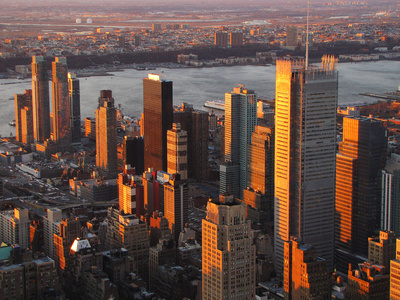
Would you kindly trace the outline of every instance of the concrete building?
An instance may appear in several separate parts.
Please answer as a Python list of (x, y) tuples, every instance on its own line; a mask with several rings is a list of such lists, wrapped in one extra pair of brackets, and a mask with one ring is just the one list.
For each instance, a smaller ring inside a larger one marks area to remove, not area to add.
[(292, 26), (288, 26), (286, 32), (286, 47), (292, 48), (294, 50), (298, 45), (298, 30), (297, 26), (293, 25)]
[(114, 106), (114, 99), (112, 96), (112, 91), (108, 90), (102, 90), (100, 93), (99, 106), (96, 110), (96, 165), (105, 176), (110, 179), (112, 178), (116, 178), (118, 173), (117, 154), (117, 130), (116, 109)]
[(123, 214), (131, 214), (136, 215), (139, 219), (144, 213), (144, 188), (141, 182), (141, 178), (133, 174), (128, 173), (134, 171), (134, 169), (131, 169), (129, 165), (126, 165), (123, 173), (118, 174), (119, 205), (119, 209), (125, 213)]
[(256, 272), (255, 259), (256, 259), (255, 246), (253, 243), (253, 234), (250, 227), (250, 222), (246, 220), (246, 209), (245, 204), (234, 199), (232, 195), (220, 195), (219, 201), (212, 202), (208, 202), (207, 207), (207, 217), (202, 222), (202, 299), (206, 300), (217, 299), (255, 299)]
[(18, 208), (13, 209), (15, 210), (0, 212), (0, 225), (1, 223), (0, 232), (0, 240), (3, 242), (14, 245), (15, 244), (19, 245), (22, 249), (30, 248), (30, 228), (29, 211), (26, 209)]
[(76, 77), (75, 73), (68, 73), (69, 106), (70, 126), (70, 134), (72, 143), (81, 143), (81, 126), (80, 103), (80, 86), (79, 81)]
[(396, 240), (394, 232), (390, 231), (389, 232), (381, 231), (379, 237), (373, 238), (372, 237), (368, 238), (368, 262), (371, 264), (375, 264), (383, 266), (390, 271), (390, 260), (391, 260), (396, 258)]
[(171, 174), (179, 174), (182, 181), (188, 179), (188, 135), (186, 131), (181, 129), (181, 123), (173, 123), (172, 129), (167, 131), (167, 172)]
[(108, 209), (106, 223), (107, 221), (107, 234), (105, 248), (109, 250), (116, 248), (123, 248), (128, 251), (128, 255), (132, 257), (137, 264), (135, 272), (138, 272), (143, 278), (147, 278), (148, 272), (149, 242), (148, 228), (147, 223), (143, 222), (134, 215), (121, 215), (117, 209), (110, 207)]
[(373, 265), (365, 262), (366, 263), (359, 264), (354, 270), (349, 263), (348, 278), (348, 283), (345, 295), (346, 299), (389, 299), (390, 276), (387, 270), (384, 266), (377, 265)]
[(227, 47), (228, 45), (228, 34), (227, 32), (223, 32), (217, 31), (219, 32), (215, 32), (214, 39), (214, 43), (216, 46), (223, 47)]
[(230, 32), (229, 36), (230, 46), (233, 47), (238, 47), (243, 45), (243, 33), (241, 32)]
[(75, 239), (81, 236), (81, 225), (79, 220), (77, 218), (73, 219), (65, 219), (58, 223), (59, 228), (57, 233), (54, 233), (53, 238), (54, 246), (55, 248), (54, 259), (58, 268), (59, 269), (64, 270), (69, 267), (70, 267), (69, 262), (69, 257), (70, 249)]
[(15, 94), (15, 119), (16, 139), (18, 142), (29, 144), (33, 142), (33, 138), (32, 107), (32, 90), (25, 90), (25, 94)]
[(60, 293), (60, 289), (55, 262), (47, 256), (42, 255), (34, 257), (32, 252), (14, 246), (7, 261), (0, 261), (0, 276), (1, 282), (0, 295), (0, 299), (42, 299), (43, 294), (48, 290), (52, 290), (62, 298), (62, 293)]
[(382, 170), (382, 187), (381, 210), (381, 214), (380, 218), (381, 222), (381, 226), (380, 229), (384, 231), (394, 231), (398, 237), (400, 234), (400, 155), (392, 153), (389, 159), (388, 157), (386, 163), (384, 170)]
[(387, 144), (386, 132), (381, 122), (373, 119), (361, 117), (344, 117), (343, 122), (343, 140), (339, 145), (339, 151), (336, 162), (336, 190), (335, 213), (335, 257), (336, 267), (339, 271), (344, 272), (349, 262), (356, 262), (355, 258), (360, 255), (366, 257), (368, 253), (368, 239), (380, 226), (381, 180), (381, 171), (385, 165)]
[[(164, 184), (164, 215), (168, 222), (171, 233), (174, 240), (176, 242), (178, 241), (180, 232), (188, 221), (188, 208), (189, 204), (188, 193), (188, 187), (186, 182), (182, 181), (177, 178), (175, 178)], [(175, 176), (179, 178), (179, 175)]]
[(284, 258), (284, 299), (290, 300), (291, 299), (321, 299), (331, 300), (331, 278), (330, 273), (327, 268), (326, 261), (318, 256), (316, 248), (299, 242), (294, 237), (290, 241), (285, 242)]
[(336, 68), (337, 61), (334, 57), (324, 56), (320, 66), (306, 66), (303, 61), (278, 60), (276, 75), (276, 93), (275, 160), (275, 230), (275, 255), (277, 262), (277, 273), (283, 272), (284, 251), (284, 242), (289, 240), (291, 236), (298, 236), (302, 243), (309, 244), (316, 248), (320, 256), (325, 259), (329, 270), (333, 269), (333, 237), (335, 190), (336, 121), (336, 113), (338, 97), (338, 80)]
[[(239, 85), (230, 93), (225, 93), (225, 145), (224, 162), (220, 168), (220, 176), (226, 179), (225, 186), (223, 180), (220, 180), (220, 194), (226, 193), (232, 193), (234, 197), (242, 199), (243, 191), (247, 186), (247, 147), (251, 142), (251, 136), (257, 123), (257, 96), (253, 90), (248, 90), (243, 85)], [(239, 171), (239, 175), (233, 177), (223, 174), (229, 168), (238, 165)], [(239, 193), (236, 191), (231, 190), (231, 187), (239, 187)], [(240, 181), (232, 181), (238, 179)]]
[(60, 235), (59, 229), (60, 230), (59, 224), (60, 225), (62, 221), (62, 212), (60, 209), (56, 208), (49, 208), (47, 211), (47, 216), (44, 217), (44, 246), (45, 254), (49, 256), (50, 258), (54, 259), (56, 256), (54, 240), (54, 234)]
[(53, 124), (52, 129), (52, 139), (56, 142), (62, 141), (66, 143), (70, 143), (70, 133), (71, 129), (70, 118), (70, 100), (69, 95), (68, 72), (67, 61), (65, 57), (56, 57), (54, 62), (52, 62), (52, 120)]
[(400, 239), (396, 239), (396, 254), (395, 259), (391, 260), (390, 263), (390, 299), (395, 300), (400, 300), (400, 248)]
[(144, 122), (144, 169), (152, 168), (157, 171), (161, 170), (166, 171), (167, 169), (167, 130), (172, 129), (173, 115), (173, 101), (172, 82), (164, 80), (160, 75), (153, 74), (149, 74), (148, 77), (143, 79), (143, 100)]
[(43, 142), (50, 138), (50, 113), (49, 92), (49, 88), (47, 68), (47, 64), (43, 56), (33, 56), (31, 68), (32, 68), (32, 98), (33, 120), (33, 130), (34, 140), (38, 142)]
[[(273, 220), (274, 189), (274, 149), (275, 145), (273, 128), (259, 126), (255, 126), (255, 129), (252, 135), (252, 142), (248, 145), (247, 162), (247, 190), (243, 191), (243, 199), (247, 205), (249, 205), (253, 208), (264, 211), (267, 219), (271, 221)], [(260, 198), (258, 202), (253, 200)]]
[(187, 153), (188, 173), (188, 177), (201, 181), (202, 180), (208, 180), (208, 153), (209, 131), (209, 126), (208, 113), (204, 111), (196, 110), (190, 105), (183, 103), (179, 109), (174, 111), (173, 115), (174, 123), (181, 123), (181, 129), (186, 131), (188, 135), (188, 148)]

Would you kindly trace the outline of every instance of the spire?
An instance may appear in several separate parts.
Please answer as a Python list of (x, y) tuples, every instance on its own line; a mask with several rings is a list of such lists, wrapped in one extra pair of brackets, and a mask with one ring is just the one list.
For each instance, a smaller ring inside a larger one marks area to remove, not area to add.
[(309, 0), (307, 0), (307, 17), (306, 34), (306, 53), (305, 68), (307, 71), (308, 67), (309, 49)]

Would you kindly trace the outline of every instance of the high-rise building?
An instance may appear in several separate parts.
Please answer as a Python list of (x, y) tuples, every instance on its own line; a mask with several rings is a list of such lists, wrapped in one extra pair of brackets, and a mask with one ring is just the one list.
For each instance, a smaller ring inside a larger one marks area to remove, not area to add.
[(27, 209), (15, 208), (14, 210), (1, 212), (0, 215), (0, 225), (1, 223), (0, 232), (0, 241), (10, 244), (16, 244), (25, 249), (30, 247), (30, 227), (29, 212)]
[[(261, 200), (259, 205), (255, 205), (252, 203), (246, 203), (256, 209), (262, 210), (268, 213), (268, 219), (272, 220), (274, 196), (274, 151), (275, 145), (273, 128), (259, 126), (255, 126), (255, 129), (252, 135), (252, 142), (248, 146), (248, 151), (247, 164), (248, 168), (247, 173), (247, 187), (254, 192), (260, 192)], [(243, 200), (247, 201), (244, 196)]]
[(243, 44), (243, 33), (241, 32), (231, 32), (229, 35), (230, 42), (230, 46), (232, 47), (236, 47), (244, 45)]
[(303, 61), (278, 60), (276, 74), (276, 93), (275, 156), (275, 252), (278, 273), (282, 273), (284, 256), (284, 242), (289, 240), (291, 236), (299, 237), (301, 242), (315, 247), (322, 258), (326, 259), (328, 270), (333, 268), (333, 235), (335, 192), (336, 121), (336, 113), (338, 97), (338, 79), (336, 69), (337, 60), (333, 57), (324, 56), (320, 66), (306, 66)]
[(400, 155), (393, 153), (392, 152), (390, 158), (387, 158), (386, 165), (384, 170), (382, 170), (382, 187), (381, 210), (381, 224), (380, 229), (384, 231), (394, 231), (397, 236), (400, 236)]
[[(29, 128), (27, 125), (32, 122), (32, 90), (25, 90), (25, 94), (15, 94), (15, 114), (16, 136), (16, 140), (20, 142), (24, 143), (24, 140), (30, 143), (33, 141), (33, 129), (31, 123)], [(23, 132), (28, 130), (29, 132)], [(26, 134), (24, 138), (24, 133)]]
[(182, 129), (186, 131), (188, 135), (188, 148), (187, 152), (188, 170), (188, 177), (201, 181), (202, 180), (208, 180), (208, 152), (209, 130), (209, 126), (208, 113), (204, 111), (196, 110), (190, 105), (186, 103), (182, 103), (182, 105), (179, 109), (174, 111), (173, 115), (174, 123), (180, 123)]
[(256, 271), (256, 251), (253, 239), (253, 235), (250, 222), (246, 220), (246, 209), (245, 204), (234, 199), (233, 195), (220, 195), (219, 201), (210, 201), (207, 205), (207, 217), (202, 222), (202, 296), (204, 300), (219, 299), (255, 299)]
[(53, 260), (48, 257), (41, 254), (34, 256), (31, 251), (22, 248), (16, 245), (13, 245), (9, 257), (6, 258), (6, 261), (0, 261), (0, 276), (1, 280), (0, 299), (46, 299), (45, 293), (51, 291), (56, 295), (63, 299), (63, 294), (61, 293), (57, 274), (57, 269)]
[(49, 88), (47, 68), (47, 64), (42, 56), (33, 56), (31, 68), (32, 68), (32, 98), (33, 120), (33, 128), (34, 140), (39, 142), (43, 142), (50, 138), (50, 113), (49, 92)]
[(62, 212), (60, 209), (56, 208), (51, 208), (47, 210), (47, 216), (44, 217), (44, 246), (45, 254), (49, 256), (49, 257), (53, 259), (57, 256), (55, 256), (56, 252), (54, 241), (54, 236), (55, 234), (59, 235), (60, 234), (59, 230), (60, 230), (59, 224), (60, 225), (62, 221)]
[(152, 31), (154, 32), (161, 31), (162, 27), (163, 26), (159, 23), (153, 23), (152, 26)]
[(214, 43), (216, 46), (223, 47), (227, 47), (228, 45), (228, 34), (227, 32), (223, 32), (217, 31), (219, 32), (215, 32)]
[(123, 169), (125, 165), (129, 165), (133, 168), (135, 168), (135, 174), (142, 174), (144, 171), (144, 140), (142, 136), (132, 137), (125, 136), (124, 138), (118, 146), (118, 159), (119, 169)]
[(70, 142), (70, 103), (69, 94), (68, 73), (67, 62), (65, 57), (56, 57), (54, 62), (52, 64), (52, 90), (53, 94), (52, 101), (53, 118), (52, 120), (53, 122), (52, 139), (57, 142), (60, 141)]
[(396, 255), (396, 240), (394, 232), (390, 231), (384, 232), (386, 231), (380, 231), (379, 237), (373, 238), (368, 238), (368, 263), (374, 264), (381, 265), (390, 270), (390, 260), (395, 259)]
[(167, 172), (171, 174), (179, 174), (182, 180), (186, 180), (188, 177), (188, 135), (186, 131), (181, 129), (181, 123), (173, 123), (172, 129), (167, 131)]
[(90, 138), (88, 139), (96, 141), (96, 120), (93, 118), (86, 117), (85, 120), (85, 137)]
[(298, 45), (298, 29), (296, 26), (292, 25), (293, 26), (288, 26), (286, 32), (286, 46), (289, 47), (297, 47)]
[(123, 173), (118, 174), (119, 201), (119, 209), (125, 213), (123, 214), (131, 214), (136, 215), (139, 219), (144, 213), (144, 188), (142, 184), (139, 176), (135, 176), (134, 171), (129, 165), (126, 165)]
[(80, 104), (80, 86), (79, 81), (76, 77), (75, 73), (68, 73), (68, 78), (69, 100), (69, 105), (70, 123), (71, 143), (80, 143), (81, 137), (81, 127)]
[(160, 75), (153, 74), (149, 74), (148, 77), (143, 79), (143, 99), (144, 121), (144, 169), (152, 168), (157, 171), (160, 170), (167, 171), (167, 130), (171, 129), (173, 118), (173, 103), (172, 82), (164, 80)]
[(400, 271), (400, 239), (396, 239), (396, 254), (395, 259), (391, 260), (390, 263), (390, 299), (395, 300), (400, 300), (400, 275), (399, 277)]
[(291, 240), (285, 242), (284, 279), (284, 299), (290, 300), (301, 299), (331, 299), (331, 278), (330, 273), (327, 268), (326, 261), (318, 256), (317, 249), (309, 245), (298, 242), (296, 238), (292, 238)]
[(117, 154), (117, 130), (116, 109), (114, 106), (114, 99), (112, 96), (112, 91), (108, 90), (102, 90), (100, 93), (99, 106), (96, 110), (96, 164), (107, 178), (116, 178), (118, 173)]
[(147, 278), (148, 270), (149, 246), (149, 236), (147, 223), (143, 222), (134, 215), (123, 215), (116, 209), (109, 207), (106, 221), (108, 222), (107, 229), (107, 236), (105, 245), (107, 249), (120, 248), (124, 248), (128, 251), (128, 255), (132, 256), (135, 262), (137, 262), (137, 271), (142, 278)]
[[(242, 198), (243, 191), (247, 186), (247, 147), (251, 142), (251, 136), (257, 123), (257, 96), (253, 90), (248, 90), (243, 85), (239, 85), (230, 93), (225, 93), (225, 153), (224, 158), (225, 162), (221, 166), (221, 177), (227, 178), (224, 186), (221, 179), (220, 190), (220, 194), (227, 193), (232, 193), (235, 198)], [(239, 165), (239, 172), (238, 176), (232, 177), (223, 174), (226, 166), (227, 169), (232, 169), (235, 165)], [(239, 187), (239, 194), (235, 189), (235, 194), (229, 187)], [(233, 182), (234, 179), (240, 179), (236, 182)]]
[[(188, 187), (186, 182), (175, 178), (164, 184), (164, 214), (168, 222), (174, 241), (176, 242), (178, 241), (180, 232), (188, 221)], [(178, 177), (180, 176), (176, 175)]]
[(380, 121), (362, 117), (344, 117), (343, 122), (343, 140), (339, 145), (339, 151), (336, 162), (336, 190), (335, 213), (335, 256), (336, 268), (340, 271), (344, 272), (349, 262), (357, 262), (349, 257), (368, 256), (368, 237), (372, 236), (375, 230), (380, 229), (381, 177), (381, 172), (385, 164), (387, 143), (386, 132)]
[(54, 259), (58, 268), (64, 270), (70, 266), (68, 264), (70, 249), (75, 239), (81, 236), (81, 225), (79, 219), (75, 218), (76, 219), (67, 219), (63, 220), (58, 224), (59, 228), (57, 233), (54, 233), (53, 238), (55, 250)]

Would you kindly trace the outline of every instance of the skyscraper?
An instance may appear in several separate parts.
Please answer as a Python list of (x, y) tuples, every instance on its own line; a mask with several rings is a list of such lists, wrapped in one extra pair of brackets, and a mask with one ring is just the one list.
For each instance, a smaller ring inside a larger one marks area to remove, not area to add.
[(68, 73), (68, 78), (69, 100), (69, 105), (70, 125), (71, 143), (80, 143), (81, 137), (81, 127), (80, 104), (80, 88), (79, 81), (74, 73)]
[(60, 141), (64, 141), (69, 142), (70, 138), (70, 105), (69, 94), (68, 73), (67, 62), (65, 57), (56, 57), (54, 62), (52, 64), (52, 87), (53, 97), (52, 101), (53, 117), (53, 126), (52, 139), (57, 142)]
[(274, 189), (274, 149), (275, 145), (273, 128), (259, 126), (255, 126), (255, 129), (252, 135), (252, 141), (250, 145), (248, 145), (248, 152), (247, 163), (248, 167), (247, 174), (247, 187), (249, 187), (255, 191), (259, 191), (263, 196), (263, 200), (260, 207), (253, 207), (259, 209), (272, 211), (273, 207)]
[(230, 46), (232, 47), (236, 47), (244, 45), (243, 44), (243, 33), (241, 32), (231, 32), (229, 35), (230, 42)]
[(167, 172), (171, 174), (179, 174), (182, 180), (186, 180), (188, 177), (188, 135), (186, 131), (181, 129), (181, 123), (173, 123), (173, 128), (167, 132), (167, 146), (168, 152), (167, 157), (168, 163)]
[(285, 242), (284, 282), (284, 300), (307, 299), (324, 299), (329, 300), (332, 296), (330, 291), (331, 289), (331, 277), (326, 265), (326, 261), (318, 256), (317, 250), (312, 246), (298, 242), (295, 237), (290, 240)]
[(232, 195), (220, 195), (219, 201), (210, 201), (207, 205), (207, 217), (202, 222), (202, 300), (223, 299), (255, 299), (255, 286), (256, 282), (255, 273), (255, 265), (256, 253), (250, 221), (246, 221), (246, 208), (245, 204), (234, 199)]
[(0, 237), (1, 241), (10, 244), (17, 244), (23, 248), (29, 248), (30, 244), (30, 229), (29, 210), (20, 208), (16, 208), (13, 210), (0, 212)]
[(368, 238), (373, 235), (374, 231), (380, 228), (381, 179), (381, 171), (385, 165), (387, 144), (386, 132), (380, 121), (362, 117), (344, 117), (343, 122), (343, 140), (339, 145), (339, 153), (337, 154), (336, 173), (335, 231), (335, 255), (336, 267), (343, 272), (350, 261), (349, 257), (357, 255), (368, 256)]
[(42, 56), (32, 56), (32, 97), (33, 119), (33, 130), (34, 140), (38, 142), (43, 142), (50, 138), (50, 113), (49, 92), (49, 88), (47, 68), (47, 64)]
[(96, 164), (104, 174), (102, 174), (110, 178), (116, 178), (118, 173), (117, 154), (117, 130), (116, 109), (114, 106), (114, 100), (111, 90), (102, 90), (100, 93), (99, 106), (96, 110)]
[(220, 32), (215, 32), (214, 40), (214, 44), (217, 46), (223, 47), (227, 47), (228, 45), (228, 34), (227, 32), (223, 32), (219, 31)]
[(174, 123), (180, 123), (182, 129), (186, 131), (188, 135), (187, 159), (188, 167), (188, 177), (198, 180), (208, 180), (208, 152), (209, 130), (209, 116), (207, 112), (193, 109), (193, 106), (186, 103), (182, 103), (181, 107), (173, 112)]
[[(168, 221), (171, 230), (172, 236), (177, 243), (179, 235), (184, 226), (188, 221), (188, 187), (186, 182), (174, 178), (164, 185), (164, 214)], [(176, 176), (179, 177), (179, 175)]]
[(286, 32), (286, 46), (289, 47), (297, 47), (298, 45), (298, 29), (296, 26), (292, 25), (293, 26), (288, 26)]
[(400, 300), (400, 278), (398, 274), (400, 274), (400, 239), (396, 239), (396, 258), (390, 261), (390, 299), (395, 300)]
[(301, 242), (315, 247), (320, 255), (327, 260), (327, 265), (330, 270), (333, 266), (333, 235), (335, 190), (336, 119), (336, 115), (338, 91), (338, 84), (336, 68), (337, 60), (333, 57), (324, 56), (320, 66), (306, 66), (303, 61), (278, 60), (276, 74), (276, 110), (275, 141), (275, 254), (277, 261), (277, 270), (280, 274), (283, 269), (284, 242), (289, 240), (291, 235), (299, 237)]
[[(29, 140), (29, 142), (32, 142), (33, 134), (32, 123), (29, 128), (22, 129), (24, 128), (23, 123), (28, 126), (29, 121), (32, 122), (32, 90), (25, 90), (25, 94), (15, 94), (15, 112), (16, 134), (16, 140), (20, 142), (24, 143), (24, 140)], [(30, 131), (25, 133), (25, 135), (29, 135), (29, 139), (28, 137), (23, 138), (23, 132), (28, 129)], [(31, 113), (26, 113), (28, 111)]]
[[(247, 185), (247, 147), (251, 142), (251, 136), (257, 122), (257, 96), (253, 90), (247, 90), (243, 85), (239, 85), (230, 93), (225, 93), (225, 162), (221, 164), (221, 177), (227, 179), (224, 186), (221, 179), (220, 194), (227, 192), (232, 193), (234, 197), (241, 198), (244, 190)], [(223, 172), (230, 173), (237, 165), (239, 169), (239, 176), (232, 177), (222, 174)], [(234, 192), (230, 187), (237, 187)], [(232, 182), (235, 178), (240, 180), (236, 182)]]
[(143, 94), (144, 126), (144, 169), (152, 168), (157, 171), (160, 170), (167, 171), (167, 130), (171, 129), (173, 118), (173, 103), (172, 82), (170, 81), (163, 80), (160, 75), (153, 74), (149, 74), (148, 77), (143, 79)]

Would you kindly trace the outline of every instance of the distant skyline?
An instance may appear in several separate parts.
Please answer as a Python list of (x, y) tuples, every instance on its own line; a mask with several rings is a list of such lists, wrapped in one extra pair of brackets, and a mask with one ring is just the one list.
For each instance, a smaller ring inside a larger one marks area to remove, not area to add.
[[(244, 2), (240, 0), (230, 0), (204, 1), (200, 3), (195, 3), (191, 0), (126, 0), (120, 1), (113, 3), (107, 0), (85, 0), (81, 1), (77, 0), (31, 0), (27, 5), (27, 2), (23, 0), (4, 0), (0, 6), (10, 5), (22, 5), (26, 6), (45, 5), (65, 4), (74, 5), (102, 4), (106, 4), (108, 6), (121, 6), (130, 5), (135, 6), (135, 5), (167, 3), (174, 4), (192, 4), (196, 6), (202, 5), (200, 6), (212, 5), (214, 6), (219, 4), (223, 5), (236, 4), (242, 4), (246, 6), (250, 4), (260, 4), (265, 5), (293, 3), (300, 5), (301, 1), (297, 0), (252, 0)], [(361, 1), (359, 2), (374, 3), (396, 3), (399, 1), (393, 0), (369, 0), (367, 1)], [(309, 4), (316, 3), (327, 3), (332, 2), (334, 3), (338, 1), (320, 0), (311, 0)], [(305, 3), (307, 3), (307, 0), (301, 0)], [(346, 2), (352, 2), (350, 1), (343, 1)]]

